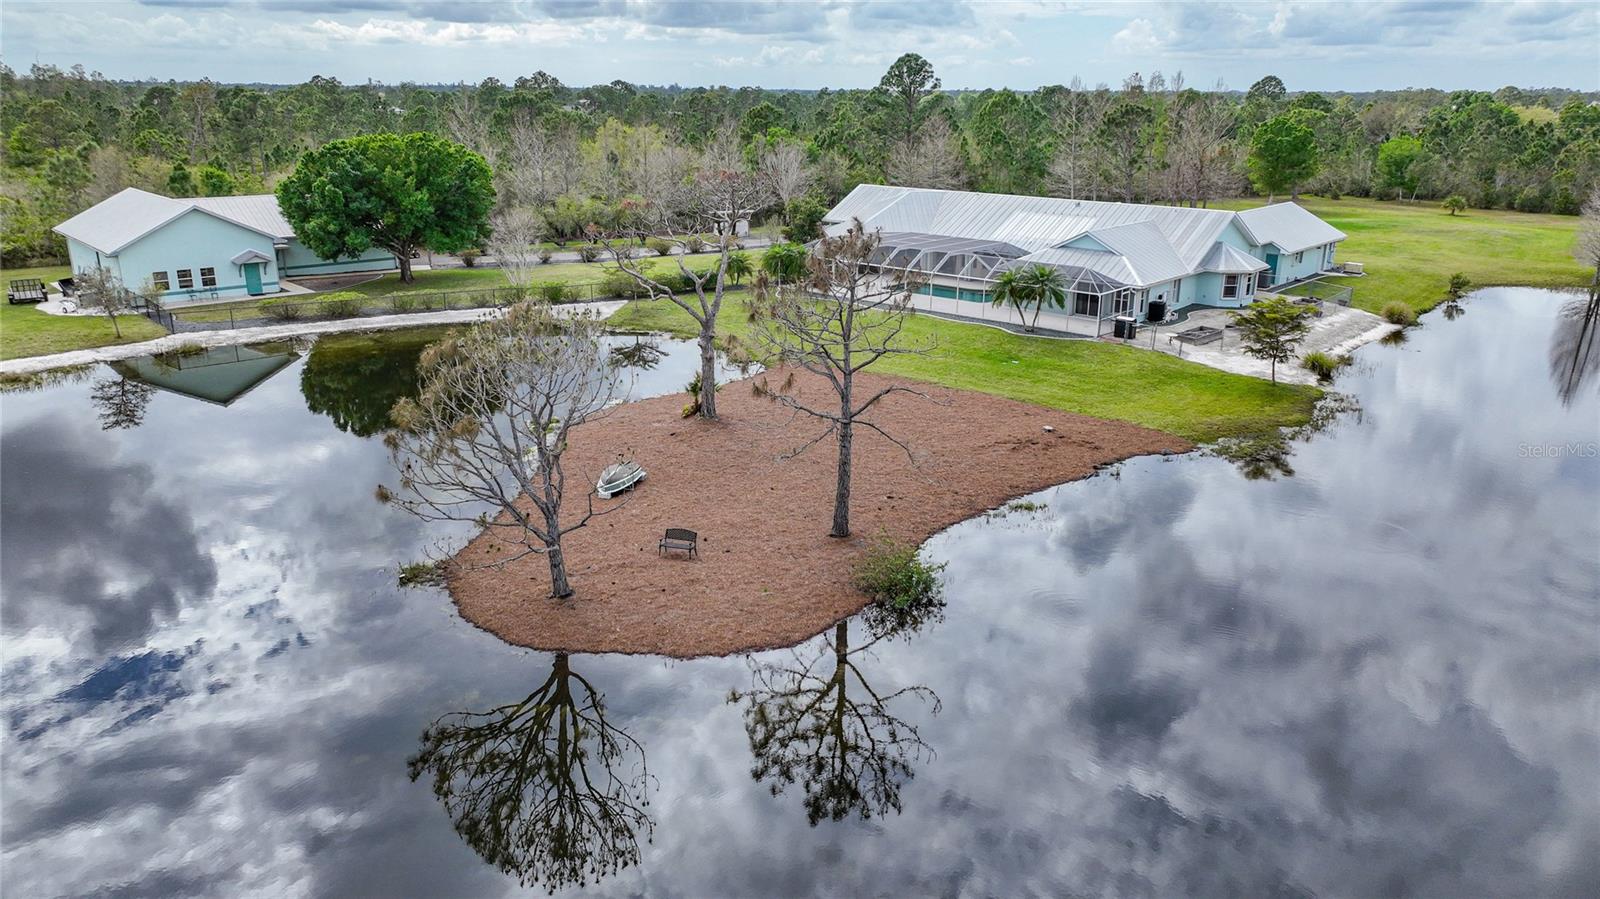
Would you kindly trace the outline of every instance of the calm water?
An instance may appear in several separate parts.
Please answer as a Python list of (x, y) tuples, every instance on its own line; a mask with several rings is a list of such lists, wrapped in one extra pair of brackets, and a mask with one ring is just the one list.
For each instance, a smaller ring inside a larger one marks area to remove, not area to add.
[[(245, 359), (198, 359), (155, 389), (112, 370), (3, 400), (3, 891), (8, 895), (533, 896), (587, 880), (586, 895), (1574, 896), (1600, 894), (1600, 410), (1593, 383), (1571, 385), (1556, 293), (1494, 289), (1476, 294), (1454, 322), (1435, 314), (1404, 345), (1366, 347), (1339, 384), (1362, 408), (1294, 448), (1292, 477), (1251, 481), (1222, 458), (1145, 459), (1035, 496), (1046, 508), (970, 521), (932, 539), (929, 553), (948, 562), (947, 608), (915, 620), (855, 619), (792, 650), (684, 663), (644, 657), (555, 656), (510, 648), (459, 620), (441, 593), (396, 589), (395, 566), (460, 533), (424, 527), (372, 498), (390, 469), (376, 433), (384, 406), (412, 380), (416, 346), (266, 347)], [(679, 389), (692, 368), (692, 348), (666, 343), (667, 357), (640, 377), (639, 395)], [(231, 363), (226, 390), (192, 374), (203, 364)]]

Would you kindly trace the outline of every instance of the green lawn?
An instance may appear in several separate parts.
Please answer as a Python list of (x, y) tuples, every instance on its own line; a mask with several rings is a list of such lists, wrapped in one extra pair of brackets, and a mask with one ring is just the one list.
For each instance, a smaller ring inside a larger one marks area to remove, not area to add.
[[(1366, 275), (1358, 278), (1326, 277), (1327, 282), (1352, 286), (1354, 306), (1375, 312), (1392, 299), (1404, 301), (1420, 312), (1444, 301), (1449, 278), (1454, 272), (1464, 272), (1475, 286), (1520, 285), (1544, 287), (1585, 286), (1591, 276), (1571, 258), (1579, 223), (1577, 217), (1474, 209), (1452, 217), (1434, 202), (1405, 203), (1354, 198), (1335, 200), (1303, 196), (1301, 204), (1349, 236), (1339, 247), (1337, 260), (1364, 262)], [(1215, 207), (1240, 210), (1262, 205), (1260, 199), (1221, 201)]]
[[(167, 333), (160, 327), (139, 314), (118, 317), (123, 337), (117, 337), (111, 323), (104, 317), (53, 316), (39, 311), (34, 305), (0, 303), (0, 359), (11, 359), (151, 339)], [(0, 273), (0, 283), (22, 278), (38, 278), (48, 282), (68, 276), (66, 266), (7, 269)]]
[[(925, 316), (913, 316), (904, 333), (909, 341), (933, 340), (936, 348), (926, 356), (886, 356), (873, 370), (1006, 397), (1093, 416), (1130, 421), (1202, 442), (1228, 436), (1258, 435), (1280, 427), (1304, 424), (1321, 392), (1313, 388), (1278, 384), (1224, 372), (1163, 354), (1086, 340), (1058, 340), (1022, 336), (979, 325), (971, 325)], [(681, 310), (666, 301), (634, 301), (608, 320), (611, 326), (695, 336), (694, 322)], [(738, 298), (729, 298), (718, 323), (735, 334), (748, 332), (747, 310)]]

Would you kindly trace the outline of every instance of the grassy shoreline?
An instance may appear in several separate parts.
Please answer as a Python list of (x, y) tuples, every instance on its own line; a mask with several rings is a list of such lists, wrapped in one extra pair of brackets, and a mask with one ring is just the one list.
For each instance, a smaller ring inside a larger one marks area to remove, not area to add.
[[(1403, 301), (1420, 313), (1443, 303), (1451, 274), (1462, 271), (1474, 286), (1582, 287), (1593, 275), (1572, 258), (1580, 219), (1569, 216), (1471, 209), (1453, 217), (1434, 201), (1406, 202), (1350, 198), (1334, 200), (1306, 195), (1299, 203), (1349, 236), (1338, 248), (1337, 260), (1363, 262), (1367, 273), (1360, 277), (1328, 277), (1327, 283), (1353, 287), (1355, 306), (1376, 313), (1389, 301)], [(1226, 200), (1212, 204), (1216, 208), (1239, 210), (1265, 205), (1262, 199)]]
[[(927, 355), (885, 357), (872, 370), (1098, 417), (1133, 422), (1201, 443), (1232, 436), (1260, 435), (1307, 423), (1322, 392), (1312, 387), (1272, 383), (1253, 377), (1229, 373), (1167, 355), (1087, 340), (1057, 340), (1019, 335), (993, 328), (925, 316), (912, 316), (903, 333), (910, 342), (929, 341), (935, 346)], [(667, 301), (636, 300), (608, 319), (608, 326), (692, 337), (698, 332), (688, 315)], [(749, 333), (748, 310), (740, 297), (728, 297), (718, 321), (724, 332), (741, 337)]]

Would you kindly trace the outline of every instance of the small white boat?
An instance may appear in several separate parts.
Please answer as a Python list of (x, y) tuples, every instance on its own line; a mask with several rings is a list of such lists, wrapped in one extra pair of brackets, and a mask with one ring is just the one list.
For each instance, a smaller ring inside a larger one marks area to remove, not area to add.
[(606, 468), (597, 482), (596, 491), (600, 498), (607, 499), (631, 488), (646, 477), (646, 471), (635, 461), (621, 461)]

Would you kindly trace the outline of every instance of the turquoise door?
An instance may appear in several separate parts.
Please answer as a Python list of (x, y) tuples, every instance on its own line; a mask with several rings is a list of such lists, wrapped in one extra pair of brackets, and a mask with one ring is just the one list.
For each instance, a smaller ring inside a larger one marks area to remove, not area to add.
[(1269, 285), (1278, 283), (1277, 266), (1279, 258), (1278, 254), (1269, 252), (1265, 256), (1265, 261), (1268, 267), (1268, 272), (1270, 275)]
[(242, 267), (248, 294), (253, 296), (262, 294), (263, 292), (260, 269), (261, 262), (245, 263)]

